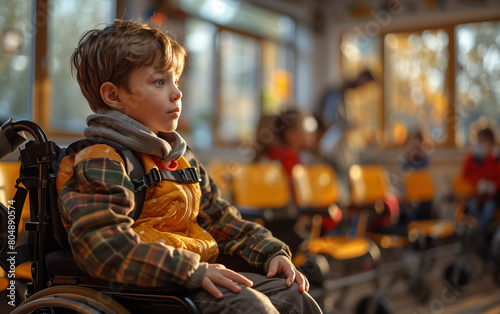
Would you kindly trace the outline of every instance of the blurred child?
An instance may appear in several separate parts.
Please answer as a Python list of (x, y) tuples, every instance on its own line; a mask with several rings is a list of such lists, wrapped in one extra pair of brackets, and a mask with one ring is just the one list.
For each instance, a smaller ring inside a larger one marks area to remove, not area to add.
[(298, 164), (308, 164), (312, 162), (314, 158), (312, 153), (315, 149), (317, 144), (317, 136), (318, 122), (312, 115), (293, 109), (289, 109), (275, 116), (266, 116), (261, 118), (257, 134), (257, 151), (258, 149), (257, 159), (261, 159), (266, 158), (280, 161), (288, 175), (291, 176), (293, 167)]
[[(402, 159), (400, 165), (399, 172), (404, 176), (409, 173), (427, 168), (428, 164), (428, 154), (425, 147), (425, 139), (422, 133), (418, 130), (411, 139), (409, 145), (409, 149)], [(424, 201), (416, 204), (412, 204), (402, 203), (400, 210), (399, 224), (405, 227), (412, 221), (417, 220), (432, 219), (432, 201)]]
[(409, 144), (409, 149), (403, 158), (400, 167), (401, 170), (405, 171), (426, 168), (428, 165), (428, 156), (426, 150), (425, 152), (424, 139), (423, 135), (420, 131), (415, 133)]
[(497, 207), (495, 196), (498, 190), (500, 175), (500, 165), (498, 157), (494, 151), (495, 137), (493, 132), (490, 128), (486, 128), (479, 131), (477, 135), (477, 143), (473, 144), (470, 151), (467, 155), (463, 165), (462, 176), (476, 187), (476, 195), (468, 199), (467, 205), (468, 213), (477, 219), (480, 228), (484, 229), (491, 220)]
[[(282, 164), (285, 171), (290, 178), (295, 165), (302, 164), (310, 164), (314, 162), (318, 141), (317, 135), (318, 129), (318, 122), (315, 117), (305, 112), (294, 109), (289, 109), (275, 116), (265, 116), (260, 119), (257, 135), (256, 148), (258, 152), (256, 160), (268, 159), (277, 160)], [(340, 221), (341, 217), (341, 212), (336, 212), (333, 219), (325, 216), (323, 220), (323, 226), (322, 231), (327, 233), (334, 229)]]

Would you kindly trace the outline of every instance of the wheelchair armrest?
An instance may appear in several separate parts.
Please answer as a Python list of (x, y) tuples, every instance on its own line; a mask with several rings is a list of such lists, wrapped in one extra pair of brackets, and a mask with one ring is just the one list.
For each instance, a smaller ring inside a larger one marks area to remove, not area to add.
[(146, 287), (116, 282), (90, 276), (90, 275), (78, 267), (70, 250), (61, 250), (59, 251), (52, 252), (46, 255), (46, 266), (50, 277), (72, 277), (76, 279), (77, 284), (94, 287), (98, 287), (111, 290), (110, 291), (138, 293), (147, 293), (157, 295), (178, 295), (183, 294), (188, 290), (180, 285), (173, 284), (160, 287)]

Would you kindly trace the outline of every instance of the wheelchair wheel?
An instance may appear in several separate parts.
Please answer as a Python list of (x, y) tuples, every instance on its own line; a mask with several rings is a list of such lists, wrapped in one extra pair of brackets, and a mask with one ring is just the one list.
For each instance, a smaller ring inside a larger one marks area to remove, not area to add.
[(416, 278), (411, 281), (409, 285), (410, 291), (416, 298), (420, 303), (424, 303), (429, 299), (430, 295), (430, 289), (429, 285), (422, 279), (420, 278)]
[(454, 262), (447, 266), (444, 272), (444, 281), (448, 288), (458, 291), (463, 291), (470, 281), (470, 271), (465, 263), (458, 261), (460, 262)]
[[(39, 291), (21, 303), (18, 309), (11, 313), (28, 313), (33, 309), (27, 312), (23, 311), (17, 312), (16, 311), (26, 305), (35, 301), (45, 299), (60, 299), (72, 301), (67, 303), (72, 306), (76, 303), (84, 305), (94, 310), (98, 313), (111, 314), (119, 313), (130, 314), (128, 310), (119, 303), (109, 296), (96, 290), (79, 286), (67, 285), (62, 285), (60, 286), (55, 286)], [(37, 309), (52, 307), (40, 301), (40, 305)]]
[(356, 314), (389, 314), (391, 313), (388, 300), (381, 296), (376, 297), (374, 296), (368, 296), (359, 301), (355, 311)]
[(64, 309), (73, 311), (77, 313), (86, 314), (101, 314), (101, 312), (90, 306), (73, 300), (57, 297), (44, 297), (39, 299), (33, 300), (17, 307), (11, 314), (25, 314), (32, 313), (39, 310), (54, 309)]
[(323, 287), (325, 279), (330, 272), (329, 264), (327, 258), (323, 255), (319, 255), (311, 256), (307, 257), (303, 265), (299, 267), (299, 271), (303, 273), (311, 284), (319, 287)]
[(493, 277), (493, 279), (497, 286), (500, 286), (500, 269), (498, 266), (497, 268), (494, 272)]
[(466, 255), (466, 262), (470, 271), (470, 281), (474, 281), (480, 278), (483, 273), (485, 268), (485, 264), (481, 257), (477, 254), (473, 253)]
[(490, 248), (490, 252), (492, 260), (497, 264), (500, 264), (500, 227), (494, 231), (494, 232), (491, 239)]

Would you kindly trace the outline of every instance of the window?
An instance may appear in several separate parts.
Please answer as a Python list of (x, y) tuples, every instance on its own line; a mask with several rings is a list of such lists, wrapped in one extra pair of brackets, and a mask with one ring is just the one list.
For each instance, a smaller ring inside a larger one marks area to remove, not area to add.
[(188, 132), (192, 137), (191, 145), (197, 148), (208, 150), (212, 145), (213, 141), (211, 131), (211, 127), (214, 121), (213, 117), (216, 110), (217, 85), (216, 76), (217, 78), (216, 45), (217, 27), (210, 23), (195, 19), (187, 19), (185, 24), (186, 28), (186, 48), (189, 52), (187, 67), (181, 78), (181, 89), (183, 93), (183, 112), (181, 116), (181, 128)]
[(410, 33), (391, 33), (386, 35), (384, 39), (385, 55), (385, 141), (390, 145), (402, 145), (406, 143), (409, 134), (420, 131), (427, 135), (433, 142), (444, 143), (447, 139), (447, 115), (448, 105), (446, 76), (448, 68), (448, 48), (449, 38), (447, 33), (441, 29)]
[[(187, 67), (181, 80), (184, 108), (179, 128), (190, 139), (193, 147), (210, 149), (215, 141), (225, 145), (241, 142), (253, 135), (259, 115), (263, 113), (273, 113), (294, 102), (295, 48), (295, 23), (290, 17), (246, 2), (226, 0), (188, 0), (169, 5), (169, 1), (153, 3), (158, 12), (180, 12), (169, 17), (165, 30), (170, 31), (176, 22), (178, 40), (186, 45), (189, 55)], [(0, 8), (0, 112), (1, 118), (31, 119), (40, 124), (51, 135), (80, 135), (91, 110), (70, 70), (70, 58), (83, 32), (93, 28), (102, 28), (116, 17), (116, 4), (123, 6), (125, 2), (118, 0), (19, 1), (5, 0)]]
[(51, 84), (51, 90), (50, 95), (52, 95), (49, 122), (49, 129), (54, 132), (73, 133), (80, 133), (86, 125), (85, 120), (88, 115), (92, 113), (87, 101), (83, 96), (76, 80), (72, 75), (70, 69), (70, 57), (73, 51), (77, 46), (80, 36), (86, 31), (93, 28), (102, 26), (102, 24), (112, 22), (115, 16), (115, 1), (107, 0), (96, 1), (88, 0), (72, 0), (68, 1), (59, 1), (53, 5), (49, 5), (48, 44), (49, 76)]
[[(116, 0), (105, 0), (95, 1), (87, 0), (49, 1), (4, 0), (0, 8), (0, 112), (1, 118), (30, 119), (40, 124), (47, 132), (67, 134), (80, 134), (85, 125), (85, 118), (91, 111), (70, 71), (70, 57), (82, 33), (91, 28), (98, 27), (113, 20), (116, 14)], [(35, 87), (38, 87), (37, 97), (33, 97)], [(47, 76), (44, 72), (47, 67)], [(37, 75), (35, 80), (35, 70)]]
[(285, 45), (281, 45), (269, 40), (264, 40), (262, 44), (262, 113), (267, 114), (273, 114), (280, 110), (283, 105), (290, 104), (293, 98), (292, 89), (293, 91), (293, 71), (295, 63), (294, 51)]
[(253, 136), (260, 114), (277, 113), (284, 105), (293, 105), (294, 98), (295, 46), (295, 23), (290, 17), (242, 1), (220, 0), (187, 0), (179, 2), (179, 8), (191, 16), (185, 20), (186, 47), (189, 52), (189, 61), (181, 82), (183, 94), (184, 111), (180, 131), (186, 136), (190, 136), (193, 147), (209, 149), (214, 141), (225, 146), (244, 141)]
[(341, 47), (342, 57), (342, 72), (346, 81), (351, 82), (355, 80), (363, 71), (370, 71), (374, 78), (373, 81), (355, 88), (350, 88), (345, 91), (343, 96), (345, 104), (345, 113), (343, 107), (339, 108), (340, 113), (345, 115), (345, 119), (351, 123), (354, 127), (347, 132), (347, 143), (353, 148), (360, 149), (381, 142), (381, 95), (380, 91), (382, 87), (381, 81), (382, 73), (382, 69), (380, 61), (380, 39), (375, 37), (370, 38), (366, 37), (360, 37), (358, 33), (354, 32), (348, 32), (343, 35)]
[[(369, 69), (374, 75), (377, 83), (377, 74), (383, 64), (384, 68), (382, 96), (365, 90), (352, 89), (345, 93), (346, 116), (355, 130), (350, 133), (356, 134), (352, 142), (361, 147), (372, 140), (374, 134), (368, 131), (367, 125), (376, 125), (377, 112), (382, 112), (381, 127), (383, 134), (383, 143), (388, 146), (397, 146), (405, 144), (413, 132), (420, 131), (437, 144), (454, 144), (459, 147), (467, 145), (476, 129), (487, 125), (496, 130), (499, 136), (500, 111), (500, 21), (485, 21), (485, 22), (461, 24), (439, 28), (405, 32), (394, 32), (371, 38), (357, 38), (355, 33), (346, 32), (342, 39), (342, 63), (343, 77), (347, 82), (351, 80), (364, 69)], [(382, 43), (382, 47), (377, 48), (377, 42)]]
[(32, 1), (26, 0), (4, 0), (0, 8), (0, 120), (4, 120), (14, 116), (15, 119), (26, 119), (31, 117), (32, 90), (33, 76), (30, 69), (33, 69), (33, 62), (32, 53), (34, 41), (34, 26), (31, 19), (33, 7), (32, 6)]
[(295, 23), (290, 17), (256, 6), (244, 1), (224, 0), (184, 0), (179, 2), (180, 8), (188, 12), (193, 16), (209, 21), (222, 26), (236, 30), (253, 34), (260, 37), (286, 42), (292, 42), (295, 38)]
[(254, 128), (257, 124), (260, 112), (259, 108), (260, 102), (258, 91), (262, 87), (258, 85), (259, 75), (258, 69), (260, 47), (259, 42), (253, 38), (239, 35), (235, 33), (227, 31), (222, 31), (219, 36), (220, 46), (220, 89), (219, 112), (217, 124), (217, 135), (220, 140), (224, 142), (236, 142), (241, 139), (251, 136), (254, 132)]
[[(455, 28), (456, 38), (456, 73), (455, 104), (456, 128), (455, 139), (457, 146), (461, 147), (468, 144), (471, 136), (470, 131), (488, 125), (496, 129), (498, 137), (498, 127), (500, 123), (500, 22), (484, 22), (459, 25)], [(480, 125), (476, 124), (481, 121)]]

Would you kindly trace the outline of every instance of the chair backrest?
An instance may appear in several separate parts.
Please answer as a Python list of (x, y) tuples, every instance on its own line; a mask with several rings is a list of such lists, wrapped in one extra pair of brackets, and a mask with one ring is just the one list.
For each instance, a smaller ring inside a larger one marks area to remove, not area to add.
[(404, 180), (405, 196), (406, 201), (413, 202), (419, 202), (432, 201), (434, 197), (434, 189), (433, 180), (431, 175), (429, 171), (422, 169), (407, 173)]
[(317, 164), (315, 165), (296, 165), (292, 171), (292, 181), (295, 197), (295, 201), (298, 207), (307, 208), (326, 208), (330, 205), (337, 203), (339, 199), (339, 188), (334, 171), (328, 164)]
[[(21, 162), (0, 162), (0, 202), (7, 206), (9, 205), (9, 201), (13, 200), (16, 190), (15, 186), (16, 184), (16, 180), (19, 176), (19, 171), (21, 166)], [(29, 202), (25, 202), (22, 213), (20, 221), (19, 232), (23, 231), (24, 222), (29, 219), (30, 214), (29, 207)]]
[(210, 176), (214, 181), (220, 190), (223, 198), (229, 201), (233, 201), (232, 198), (232, 193), (233, 193), (231, 184), (232, 180), (232, 173), (239, 170), (239, 163), (231, 161), (228, 162), (224, 161), (211, 161), (208, 166), (208, 172)]
[(452, 189), (454, 196), (460, 199), (467, 198), (475, 194), (475, 187), (467, 180), (461, 176), (457, 176), (453, 178), (452, 179)]
[(384, 200), (389, 190), (389, 183), (386, 171), (384, 167), (379, 165), (353, 165), (349, 171), (349, 176), (351, 187), (351, 196), (353, 204), (370, 204)]
[(282, 208), (288, 205), (289, 199), (289, 187), (287, 178), (280, 163), (275, 161), (270, 162), (250, 163), (242, 164), (232, 172), (232, 187), (234, 195), (234, 201), (236, 206), (247, 209), (259, 209)]
[(12, 200), (16, 191), (15, 187), (16, 181), (19, 175), (19, 171), (21, 164), (20, 162), (0, 162), (0, 202), (7, 206), (9, 200)]

